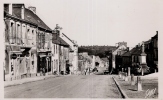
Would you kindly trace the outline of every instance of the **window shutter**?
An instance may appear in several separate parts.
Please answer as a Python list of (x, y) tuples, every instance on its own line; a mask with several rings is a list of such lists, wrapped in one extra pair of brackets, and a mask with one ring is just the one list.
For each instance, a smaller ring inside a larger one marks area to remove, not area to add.
[(7, 20), (5, 22), (5, 42), (11, 43), (9, 42), (10, 40), (11, 33), (10, 30), (10, 22), (11, 21)]

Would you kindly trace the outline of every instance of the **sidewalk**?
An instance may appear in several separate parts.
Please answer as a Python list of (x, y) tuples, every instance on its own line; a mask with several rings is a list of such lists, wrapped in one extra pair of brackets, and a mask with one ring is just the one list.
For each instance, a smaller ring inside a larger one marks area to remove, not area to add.
[[(124, 93), (124, 95), (125, 95), (129, 98), (140, 98), (145, 99), (147, 95), (147, 98), (153, 98), (157, 99), (158, 97), (158, 77), (147, 77), (147, 78), (144, 76), (141, 77), (142, 81), (142, 91), (137, 91), (137, 84), (136, 84), (132, 86), (131, 85), (131, 78), (129, 75), (128, 79), (129, 79), (128, 81), (124, 81), (124, 80), (119, 78), (117, 74), (117, 76), (114, 76), (115, 81), (117, 82), (120, 88)], [(137, 81), (137, 77), (136, 76), (134, 77), (135, 81)]]
[(26, 83), (33, 82), (41, 80), (45, 80), (45, 79), (58, 77), (61, 75), (49, 75), (47, 76), (39, 76), (27, 78), (22, 79), (18, 80), (8, 81), (4, 81), (4, 87), (6, 87), (18, 85)]

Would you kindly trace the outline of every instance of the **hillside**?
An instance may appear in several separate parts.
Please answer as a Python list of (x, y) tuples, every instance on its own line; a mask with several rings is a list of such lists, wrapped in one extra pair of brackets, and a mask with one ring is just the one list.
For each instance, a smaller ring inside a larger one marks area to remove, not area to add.
[(78, 50), (79, 53), (86, 52), (88, 52), (89, 55), (94, 55), (102, 57), (106, 57), (106, 55), (108, 55), (111, 51), (116, 49), (116, 46), (80, 46)]

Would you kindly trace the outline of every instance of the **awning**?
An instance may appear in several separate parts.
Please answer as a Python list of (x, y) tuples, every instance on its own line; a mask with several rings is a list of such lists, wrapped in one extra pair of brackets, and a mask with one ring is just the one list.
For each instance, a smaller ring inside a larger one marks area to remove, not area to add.
[(11, 51), (11, 54), (22, 54), (22, 52), (20, 51)]
[(47, 57), (47, 55), (38, 55), (41, 57)]
[(37, 53), (37, 50), (35, 49), (31, 49), (31, 53)]

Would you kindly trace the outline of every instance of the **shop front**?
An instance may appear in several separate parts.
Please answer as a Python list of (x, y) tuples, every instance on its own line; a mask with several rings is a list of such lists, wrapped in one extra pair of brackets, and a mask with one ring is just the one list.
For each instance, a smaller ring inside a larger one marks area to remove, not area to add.
[(40, 52), (38, 53), (38, 57), (37, 61), (38, 59), (37, 65), (38, 69), (37, 67), (37, 73), (40, 73), (40, 75), (44, 75), (46, 72), (46, 75), (51, 74), (52, 70), (51, 66), (52, 68), (51, 63), (52, 65), (51, 60), (51, 52)]
[(5, 51), (5, 81), (10, 80), (14, 80), (21, 79), (28, 76), (26, 75), (31, 72), (28, 70), (30, 67), (30, 48), (26, 49), (28, 48), (23, 48), (23, 49), (19, 46), (15, 46), (7, 45)]

